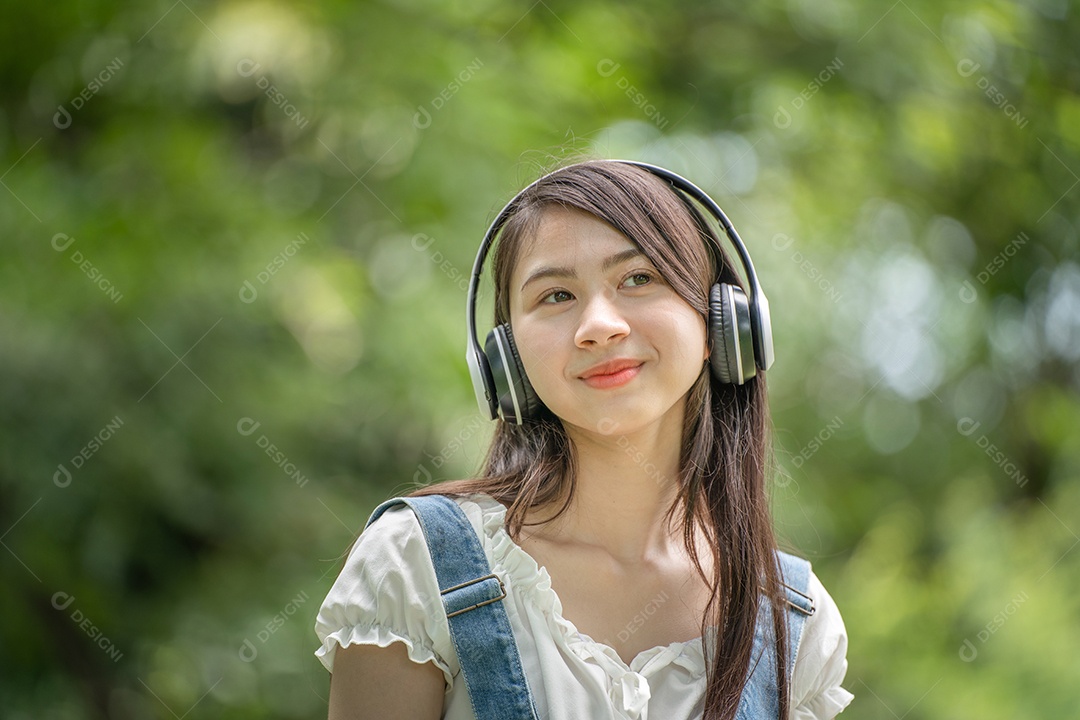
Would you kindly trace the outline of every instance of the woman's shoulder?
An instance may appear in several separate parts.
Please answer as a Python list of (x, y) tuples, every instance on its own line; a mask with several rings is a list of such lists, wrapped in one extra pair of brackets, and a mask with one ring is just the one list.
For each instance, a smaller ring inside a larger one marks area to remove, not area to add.
[[(361, 537), (365, 534), (379, 535), (383, 537), (404, 534), (410, 534), (423, 529), (416, 515), (406, 502), (398, 502), (383, 510), (364, 530)], [(456, 503), (471, 521), (481, 521), (485, 523), (492, 517), (501, 514), (505, 515), (506, 507), (489, 494), (477, 492), (448, 494), (432, 493), (420, 496), (400, 496), (404, 501), (429, 497), (443, 497)]]
[[(825, 644), (827, 650), (831, 647), (843, 645), (846, 649), (847, 634), (843, 619), (837, 604), (816, 573), (810, 570), (806, 593), (813, 603), (814, 612), (807, 620), (802, 639)], [(804, 649), (800, 643), (800, 652)]]
[[(500, 501), (488, 494), (480, 492), (446, 494), (433, 493), (425, 496), (415, 496), (415, 498), (437, 496), (446, 498), (456, 503), (477, 532), (490, 535), (504, 524), (507, 508)], [(385, 510), (364, 532), (377, 527), (376, 533), (392, 536), (396, 534), (422, 532), (422, 527), (415, 513), (404, 503), (398, 503)], [(414, 496), (403, 496), (412, 500)]]
[[(392, 573), (412, 575), (420, 573), (434, 577), (434, 572), (422, 523), (416, 513), (405, 502), (390, 505), (365, 527), (350, 549), (342, 573), (346, 574), (363, 569), (368, 578)], [(450, 495), (444, 496), (456, 503), (487, 549), (504, 525), (506, 508), (491, 496), (479, 492), (465, 495)]]
[(813, 601), (814, 613), (807, 618), (799, 641), (792, 678), (793, 717), (797, 720), (821, 720), (834, 717), (852, 701), (853, 695), (841, 686), (848, 666), (846, 655), (848, 642), (846, 628), (838, 606), (817, 575), (811, 569), (805, 594)]
[[(398, 599), (421, 598), (419, 605), (425, 613), (429, 599), (439, 595), (435, 570), (421, 521), (406, 503), (396, 503), (382, 509), (376, 517), (370, 520), (347, 552), (337, 578), (324, 606), (365, 604), (374, 607), (379, 604), (378, 598), (384, 596)], [(492, 512), (491, 503), (498, 504), (495, 500), (482, 497), (454, 498), (475, 528)]]

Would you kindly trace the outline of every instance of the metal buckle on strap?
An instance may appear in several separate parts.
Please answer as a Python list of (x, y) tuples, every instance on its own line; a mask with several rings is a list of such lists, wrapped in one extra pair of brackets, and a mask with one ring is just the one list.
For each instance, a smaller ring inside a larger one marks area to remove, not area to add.
[(805, 599), (809, 605), (809, 610), (806, 609), (785, 597), (784, 600), (788, 605), (809, 617), (814, 615), (816, 608), (813, 599), (807, 595), (784, 583), (781, 583), (783, 587)]
[(465, 608), (447, 614), (447, 619), (480, 607), (496, 602), (505, 598), (506, 596), (505, 586), (500, 578), (493, 573), (486, 576), (480, 577), (440, 591), (440, 595), (445, 595), (456, 590), (491, 579), (495, 579), (499, 583), (500, 591), (500, 595), (494, 598), (488, 599)]

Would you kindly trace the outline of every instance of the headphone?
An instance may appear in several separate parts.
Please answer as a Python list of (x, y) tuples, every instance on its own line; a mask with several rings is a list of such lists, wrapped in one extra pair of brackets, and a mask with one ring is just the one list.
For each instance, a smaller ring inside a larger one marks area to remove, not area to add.
[[(686, 200), (695, 199), (717, 219), (731, 241), (746, 272), (749, 296), (735, 284), (717, 281), (710, 290), (708, 329), (711, 348), (709, 360), (713, 375), (720, 383), (741, 385), (773, 364), (774, 354), (768, 301), (760, 286), (747, 249), (726, 214), (705, 192), (678, 174), (658, 166), (636, 161), (619, 160), (613, 161), (635, 166), (663, 179)], [(508, 322), (491, 329), (482, 350), (477, 340), (475, 315), (477, 290), (484, 261), (497, 235), (508, 219), (521, 196), (550, 176), (566, 170), (562, 168), (538, 179), (522, 190), (504, 206), (489, 227), (480, 246), (474, 263), (467, 296), (467, 340), (466, 357), (480, 412), (493, 420), (500, 417), (506, 422), (519, 425), (537, 418), (543, 405), (528, 380)], [(717, 265), (722, 269), (720, 241), (709, 232), (709, 249), (717, 258)]]

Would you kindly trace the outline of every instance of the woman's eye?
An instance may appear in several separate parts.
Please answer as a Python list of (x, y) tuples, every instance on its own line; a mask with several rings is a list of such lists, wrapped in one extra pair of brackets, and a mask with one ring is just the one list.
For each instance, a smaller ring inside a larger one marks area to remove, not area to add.
[(565, 302), (572, 298), (572, 295), (568, 292), (564, 290), (555, 290), (543, 298), (541, 302), (548, 303), (556, 303)]
[[(623, 281), (623, 286), (632, 287), (640, 287), (654, 282), (655, 278), (652, 273), (641, 271), (643, 272), (635, 272), (627, 276)], [(573, 294), (565, 290), (552, 290), (540, 300), (541, 304), (559, 304), (567, 302), (575, 298)]]
[(643, 272), (638, 272), (628, 276), (624, 282), (628, 283), (632, 286), (641, 286), (650, 283), (653, 279), (651, 274)]

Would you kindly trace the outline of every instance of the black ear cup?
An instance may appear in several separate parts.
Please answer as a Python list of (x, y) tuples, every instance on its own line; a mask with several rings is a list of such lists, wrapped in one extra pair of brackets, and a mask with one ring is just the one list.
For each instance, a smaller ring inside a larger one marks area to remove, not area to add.
[(742, 385), (756, 374), (750, 309), (745, 293), (738, 287), (725, 283), (717, 283), (710, 289), (709, 334), (711, 346), (710, 364), (715, 377), (722, 383)]
[(498, 410), (505, 421), (519, 424), (537, 417), (542, 404), (532, 387), (526, 374), (508, 324), (501, 324), (490, 331), (485, 342), (485, 354), (490, 364), (490, 370), (495, 388)]

